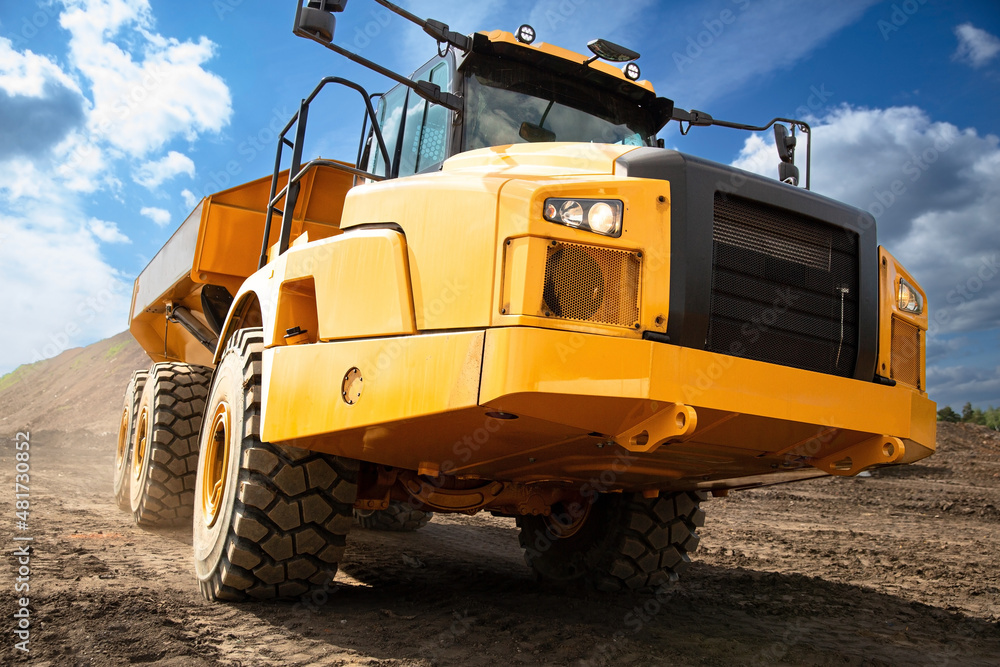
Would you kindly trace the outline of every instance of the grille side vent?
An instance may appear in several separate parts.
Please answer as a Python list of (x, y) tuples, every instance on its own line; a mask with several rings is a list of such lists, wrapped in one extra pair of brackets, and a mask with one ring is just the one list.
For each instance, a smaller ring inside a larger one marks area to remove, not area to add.
[(891, 318), (890, 378), (920, 389), (921, 350), (920, 345), (920, 329), (895, 317)]
[(638, 253), (586, 245), (553, 241), (547, 246), (542, 307), (547, 316), (571, 320), (587, 321), (633, 328), (639, 322), (639, 291), (640, 261)]

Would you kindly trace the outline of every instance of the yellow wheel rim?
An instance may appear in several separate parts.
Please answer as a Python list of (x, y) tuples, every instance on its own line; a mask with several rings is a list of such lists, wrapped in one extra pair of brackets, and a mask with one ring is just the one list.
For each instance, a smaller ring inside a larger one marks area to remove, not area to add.
[(204, 521), (208, 527), (213, 526), (218, 518), (222, 504), (225, 482), (228, 476), (230, 441), (230, 414), (228, 404), (223, 401), (216, 408), (213, 416), (200, 472), (202, 480), (201, 498)]
[(147, 433), (148, 411), (144, 406), (140, 411), (137, 421), (135, 436), (135, 442), (133, 454), (133, 474), (136, 481), (141, 479), (143, 465), (147, 452)]
[(117, 470), (121, 470), (126, 461), (126, 457), (128, 444), (128, 429), (129, 423), (128, 414), (128, 410), (123, 410), (118, 437), (115, 465)]

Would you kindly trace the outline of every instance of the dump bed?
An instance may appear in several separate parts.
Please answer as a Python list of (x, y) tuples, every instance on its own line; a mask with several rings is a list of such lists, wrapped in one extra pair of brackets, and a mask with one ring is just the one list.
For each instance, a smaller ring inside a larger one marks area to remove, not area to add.
[[(132, 334), (154, 361), (179, 361), (212, 366), (214, 347), (210, 339), (217, 338), (230, 301), (241, 285), (258, 267), (271, 179), (266, 177), (207, 196), (199, 203), (135, 280), (129, 318), (129, 327)], [(353, 185), (353, 176), (330, 167), (316, 166), (305, 175), (293, 218), (292, 240), (305, 233), (311, 241), (338, 234), (345, 194)], [(177, 320), (184, 317), (167, 318), (168, 309), (190, 316), (207, 334), (207, 344)], [(277, 242), (281, 216), (276, 213), (269, 236), (269, 247)], [(287, 182), (287, 171), (278, 177), (281, 185)]]

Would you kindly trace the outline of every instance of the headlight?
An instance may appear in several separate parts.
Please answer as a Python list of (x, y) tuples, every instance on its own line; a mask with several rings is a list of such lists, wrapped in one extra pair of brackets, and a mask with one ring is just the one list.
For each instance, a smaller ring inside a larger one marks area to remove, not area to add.
[(622, 231), (623, 203), (618, 200), (605, 200), (550, 198), (545, 200), (543, 210), (544, 218), (548, 221), (601, 234), (606, 236), (619, 237)]
[(921, 314), (923, 310), (923, 299), (919, 292), (904, 279), (900, 277), (897, 290), (897, 304), (899, 309), (904, 312), (916, 314)]

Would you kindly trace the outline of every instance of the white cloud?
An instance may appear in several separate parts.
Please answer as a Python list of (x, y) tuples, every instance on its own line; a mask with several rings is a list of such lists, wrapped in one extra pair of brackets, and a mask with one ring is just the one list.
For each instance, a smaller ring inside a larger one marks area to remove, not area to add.
[(194, 177), (195, 171), (195, 164), (189, 157), (176, 151), (171, 151), (159, 160), (146, 162), (139, 167), (133, 175), (133, 180), (149, 189), (154, 189), (164, 182), (181, 174), (186, 174), (190, 177)]
[(940, 408), (947, 403), (957, 409), (967, 401), (979, 406), (996, 406), (1000, 404), (1000, 367), (960, 366), (937, 367), (932, 365), (927, 371), (927, 381), (932, 393), (932, 398), (936, 398)]
[(22, 52), (14, 49), (10, 40), (0, 37), (0, 141), (0, 163), (14, 156), (30, 156), (47, 153), (70, 133), (82, 128), (88, 103), (77, 84), (52, 60), (27, 50)]
[(128, 237), (121, 233), (118, 227), (115, 223), (100, 220), (96, 218), (91, 218), (88, 224), (88, 227), (92, 234), (101, 241), (107, 243), (132, 243)]
[(184, 201), (185, 207), (190, 210), (194, 208), (197, 204), (199, 200), (195, 194), (187, 189), (185, 189), (180, 193)]
[(91, 193), (103, 188), (118, 188), (121, 182), (112, 174), (113, 160), (106, 149), (93, 141), (83, 132), (73, 132), (61, 143), (53, 149), (53, 171), (61, 180), (61, 185), (71, 191), (81, 193)]
[(46, 84), (54, 80), (61, 86), (79, 93), (80, 89), (74, 81), (50, 58), (36, 54), (29, 50), (22, 52), (15, 50), (11, 40), (0, 36), (0, 89), (12, 95), (41, 98), (46, 96)]
[(164, 227), (170, 223), (171, 219), (171, 215), (168, 211), (161, 208), (151, 207), (143, 207), (140, 211), (140, 215), (147, 217), (160, 227)]
[[(913, 107), (870, 109), (841, 106), (813, 124), (814, 147), (813, 154), (813, 190), (871, 212), (878, 222), (878, 240), (911, 271), (928, 293), (928, 305), (932, 320), (931, 337), (1000, 329), (1000, 236), (997, 232), (997, 212), (1000, 208), (1000, 138), (930, 119), (923, 110)], [(766, 141), (757, 135), (751, 136), (733, 165), (774, 178), (778, 160), (772, 137), (768, 132)], [(956, 368), (948, 377), (952, 383), (963, 368), (942, 346), (937, 346), (937, 369), (927, 380), (933, 396), (944, 367)]]
[[(104, 258), (102, 245), (130, 243), (127, 232), (137, 224), (131, 220), (123, 229), (86, 211), (97, 196), (108, 195), (124, 201), (119, 171), (140, 162), (136, 178), (155, 186), (174, 176), (193, 173), (193, 166), (185, 155), (171, 151), (159, 159), (150, 159), (177, 139), (191, 140), (224, 127), (232, 116), (230, 91), (219, 77), (204, 68), (215, 48), (206, 38), (183, 41), (157, 34), (148, 0), (55, 0), (51, 11), (63, 10), (59, 21), (69, 34), (68, 55), (58, 61), (0, 37), (0, 239), (0, 309), (10, 320), (24, 325), (0, 330), (0, 374), (19, 364), (52, 355), (121, 331), (126, 325), (131, 281)], [(141, 212), (162, 227), (170, 223), (169, 211), (148, 207)], [(49, 41), (66, 37), (67, 33), (53, 28)], [(36, 39), (30, 47), (44, 49), (48, 43)]]
[(38, 168), (34, 162), (27, 158), (19, 156), (0, 161), (0, 195), (12, 203), (41, 196), (45, 191), (52, 191), (56, 186), (55, 182), (50, 174), (45, 170)]
[[(60, 16), (60, 25), (70, 32), (69, 61), (88, 81), (94, 107), (90, 116), (90, 130), (95, 136), (131, 156), (144, 157), (178, 136), (193, 141), (200, 132), (218, 132), (228, 123), (232, 113), (230, 92), (222, 79), (202, 67), (214, 55), (215, 45), (206, 38), (183, 42), (153, 32), (154, 20), (147, 0), (63, 0), (67, 10)], [(122, 49), (121, 43), (132, 44), (131, 50)], [(137, 61), (132, 51), (140, 52), (143, 56)]]
[(975, 68), (982, 67), (995, 57), (1000, 51), (1000, 38), (984, 30), (977, 28), (970, 23), (964, 23), (954, 29), (955, 34), (959, 41), (958, 47), (953, 56), (954, 60), (967, 63)]
[(19, 364), (53, 356), (67, 349), (109, 336), (125, 328), (130, 291), (122, 276), (102, 258), (97, 242), (90, 231), (76, 222), (80, 214), (69, 201), (61, 200), (48, 202), (34, 202), (20, 208), (17, 217), (0, 213), (0, 234), (5, 238), (0, 245), (0, 264), (4, 288), (0, 294), (0, 305), (10, 321), (19, 323), (18, 327), (7, 327), (0, 336), (0, 372), (6, 372)]

